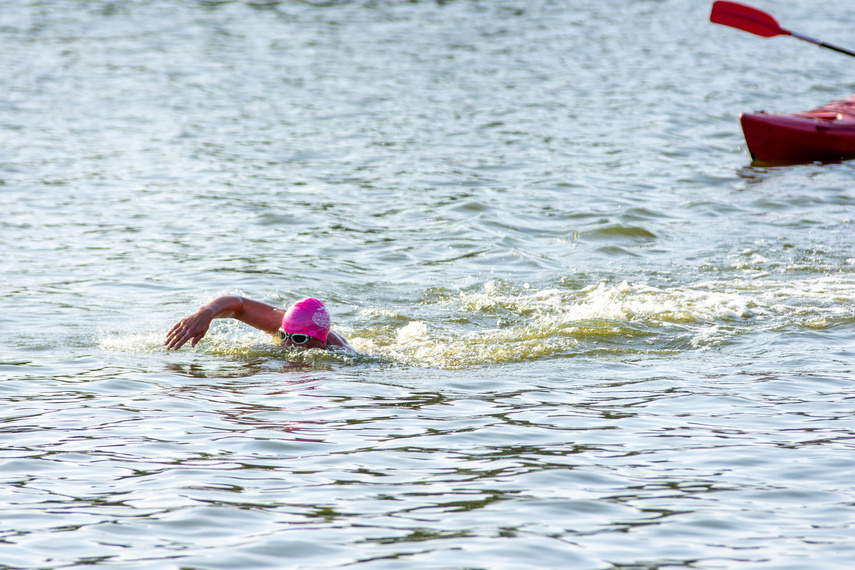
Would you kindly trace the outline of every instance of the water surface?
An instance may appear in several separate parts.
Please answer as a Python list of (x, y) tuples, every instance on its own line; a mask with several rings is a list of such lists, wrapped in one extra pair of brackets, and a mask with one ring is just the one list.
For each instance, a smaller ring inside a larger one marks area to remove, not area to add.
[[(851, 568), (855, 558), (853, 374), (855, 280), (853, 162), (775, 167), (751, 164), (736, 119), (739, 111), (800, 111), (855, 93), (847, 58), (786, 38), (763, 39), (708, 23), (709, 4), (676, 0), (537, 1), (151, 2), (21, 2), (0, 7), (0, 58), (6, 70), (0, 117), (0, 242), (3, 252), (0, 372), (3, 418), (0, 568), (248, 568)], [(216, 295), (239, 294), (283, 307), (308, 294), (326, 301), (338, 329), (361, 351), (358, 356), (283, 353), (268, 336), (236, 322), (218, 321), (198, 347), (169, 354), (161, 345), (170, 325)], [(824, 0), (807, 6), (788, 0), (769, 8), (784, 26), (844, 46), (855, 9)]]

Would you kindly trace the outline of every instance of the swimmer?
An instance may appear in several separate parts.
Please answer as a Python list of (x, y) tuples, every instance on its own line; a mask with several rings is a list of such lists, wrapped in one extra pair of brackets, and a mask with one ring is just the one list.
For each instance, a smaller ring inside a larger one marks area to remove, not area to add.
[(168, 333), (164, 345), (168, 349), (177, 350), (187, 342), (193, 347), (205, 336), (213, 320), (219, 318), (233, 318), (273, 335), (278, 335), (281, 347), (293, 347), (301, 349), (315, 349), (355, 351), (344, 337), (330, 330), (330, 316), (322, 302), (313, 298), (305, 298), (293, 304), (287, 311), (264, 303), (237, 296), (220, 296), (205, 304), (194, 313), (180, 320)]

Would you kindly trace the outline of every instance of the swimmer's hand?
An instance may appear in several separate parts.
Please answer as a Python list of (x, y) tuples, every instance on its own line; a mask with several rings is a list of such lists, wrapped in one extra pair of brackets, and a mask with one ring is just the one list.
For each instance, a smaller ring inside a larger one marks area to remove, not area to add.
[(201, 308), (193, 314), (181, 320), (171, 328), (167, 335), (164, 345), (168, 350), (178, 350), (189, 340), (192, 348), (205, 336), (215, 315), (214, 310), (206, 306)]

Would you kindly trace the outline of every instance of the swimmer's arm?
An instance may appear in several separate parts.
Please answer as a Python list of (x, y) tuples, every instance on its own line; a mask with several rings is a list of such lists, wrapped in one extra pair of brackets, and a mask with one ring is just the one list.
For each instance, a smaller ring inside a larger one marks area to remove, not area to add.
[(178, 322), (169, 332), (164, 343), (167, 349), (177, 350), (187, 342), (193, 347), (204, 337), (208, 330), (212, 321), (217, 318), (233, 318), (270, 334), (275, 334), (279, 327), (285, 310), (239, 296), (221, 296), (205, 304), (194, 313)]

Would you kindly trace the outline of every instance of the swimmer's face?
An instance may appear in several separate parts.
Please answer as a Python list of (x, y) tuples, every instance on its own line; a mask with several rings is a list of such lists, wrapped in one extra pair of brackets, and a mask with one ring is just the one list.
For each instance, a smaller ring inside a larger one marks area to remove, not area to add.
[(288, 347), (300, 349), (326, 349), (327, 347), (326, 343), (310, 336), (307, 341), (301, 344), (294, 343), (290, 337), (286, 337), (284, 340), (280, 340), (280, 347)]

